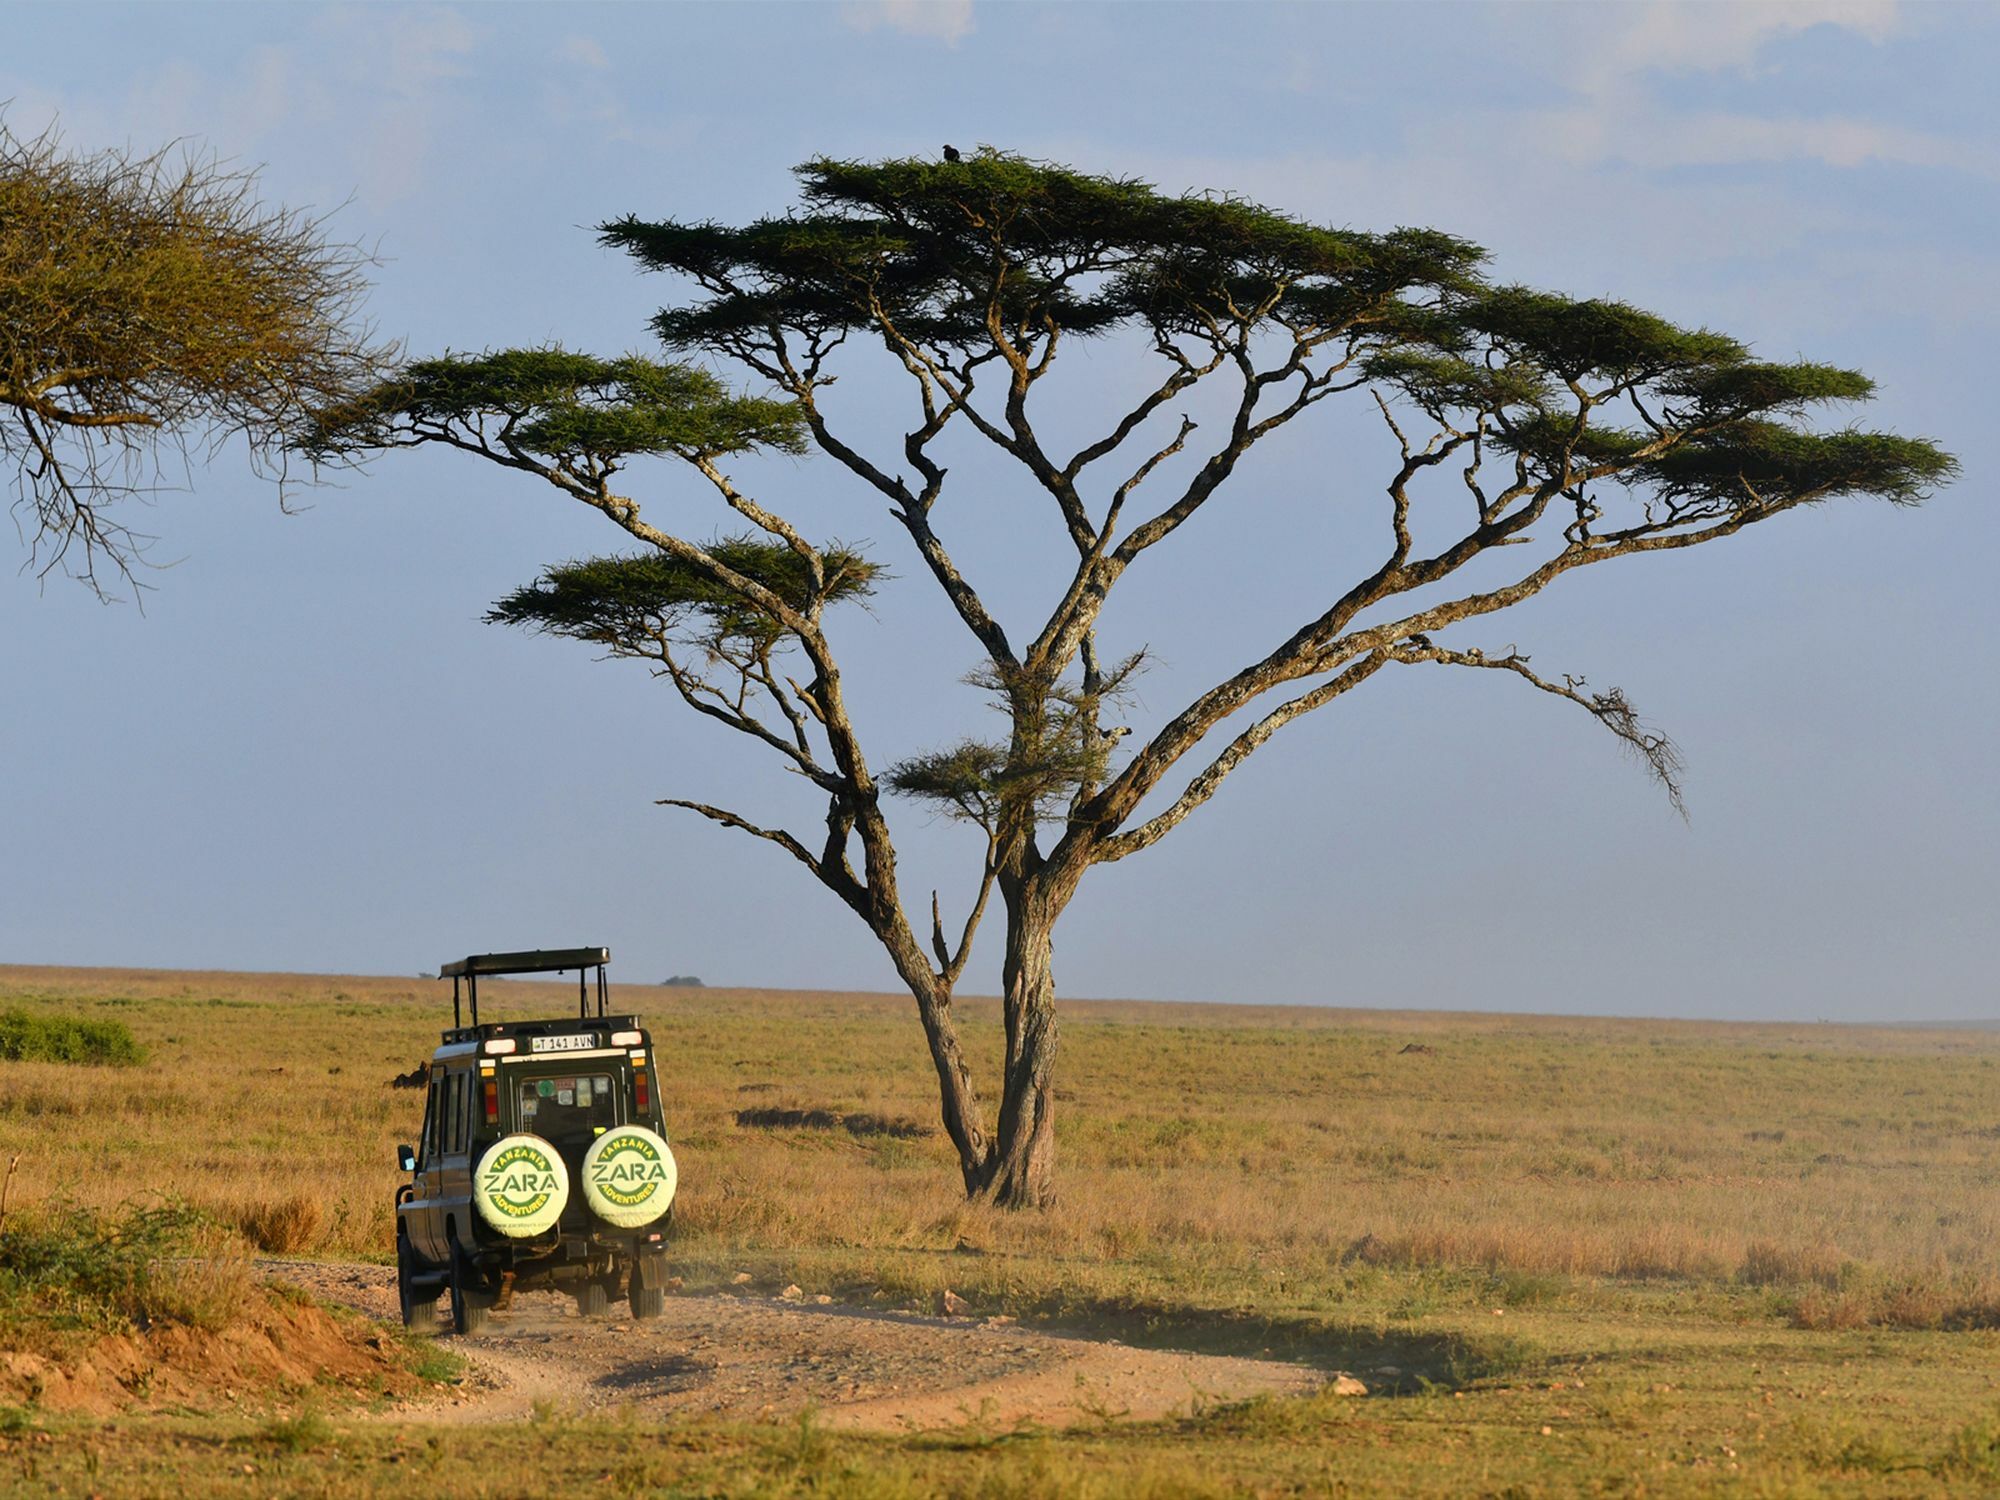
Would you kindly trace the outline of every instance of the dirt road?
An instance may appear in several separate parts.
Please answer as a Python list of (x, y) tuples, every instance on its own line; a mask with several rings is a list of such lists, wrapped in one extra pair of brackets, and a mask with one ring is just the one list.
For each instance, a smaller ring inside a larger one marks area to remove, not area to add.
[[(673, 1295), (659, 1320), (586, 1322), (563, 1294), (522, 1294), (480, 1337), (447, 1341), (471, 1361), (474, 1376), (440, 1406), (398, 1413), (405, 1418), (486, 1423), (519, 1420), (541, 1403), (557, 1411), (632, 1411), (652, 1418), (712, 1414), (751, 1419), (788, 1416), (812, 1406), (826, 1427), (902, 1431), (977, 1423), (997, 1429), (1162, 1417), (1258, 1395), (1310, 1393), (1329, 1377), (1321, 1371), (1279, 1362), (1139, 1349), (969, 1318), (946, 1319), (743, 1295)], [(380, 1319), (398, 1316), (393, 1270), (370, 1266), (270, 1261), (261, 1264), (268, 1274)]]

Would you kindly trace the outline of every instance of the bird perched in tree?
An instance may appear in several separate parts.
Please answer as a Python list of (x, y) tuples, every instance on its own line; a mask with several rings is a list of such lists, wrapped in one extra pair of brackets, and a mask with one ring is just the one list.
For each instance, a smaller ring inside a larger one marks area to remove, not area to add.
[(1117, 726), (1099, 730), (1100, 738), (1107, 743), (1114, 744), (1132, 732), (1128, 726)]
[(943, 147), (943, 155), (946, 162), (958, 162), (962, 159), (960, 151), (949, 143)]

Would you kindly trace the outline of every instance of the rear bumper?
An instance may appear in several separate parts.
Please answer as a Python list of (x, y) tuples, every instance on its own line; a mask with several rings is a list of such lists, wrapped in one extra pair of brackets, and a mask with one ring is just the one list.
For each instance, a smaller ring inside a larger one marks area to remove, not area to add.
[(664, 1225), (635, 1230), (618, 1230), (607, 1227), (572, 1228), (564, 1225), (546, 1235), (517, 1241), (494, 1233), (481, 1226), (474, 1257), (484, 1266), (498, 1269), (555, 1268), (600, 1265), (609, 1260), (638, 1259), (664, 1252), (666, 1231)]

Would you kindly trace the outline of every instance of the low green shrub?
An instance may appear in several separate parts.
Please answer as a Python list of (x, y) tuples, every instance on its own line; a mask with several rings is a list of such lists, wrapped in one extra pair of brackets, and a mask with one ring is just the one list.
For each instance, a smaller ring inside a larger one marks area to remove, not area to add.
[(301, 1453), (321, 1447), (331, 1442), (335, 1435), (334, 1427), (316, 1407), (308, 1405), (289, 1417), (275, 1416), (264, 1424), (258, 1435), (261, 1440), (276, 1450), (287, 1453)]
[(146, 1052), (122, 1022), (39, 1014), (16, 1007), (0, 1011), (0, 1060), (53, 1062), (132, 1067), (145, 1062)]
[(175, 1322), (213, 1330), (226, 1326), (241, 1311), (251, 1280), (240, 1248), (208, 1218), (183, 1203), (172, 1201), (128, 1206), (112, 1216), (69, 1203), (45, 1202), (14, 1210), (0, 1229), (0, 1346), (19, 1346), (62, 1332), (101, 1332)]

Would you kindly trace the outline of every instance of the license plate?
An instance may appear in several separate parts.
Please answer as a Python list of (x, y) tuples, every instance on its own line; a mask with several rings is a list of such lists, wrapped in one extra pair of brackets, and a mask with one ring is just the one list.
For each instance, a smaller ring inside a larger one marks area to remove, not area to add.
[(547, 1036), (531, 1038), (531, 1051), (536, 1053), (565, 1052), (589, 1050), (596, 1046), (596, 1038), (592, 1033), (562, 1036)]

